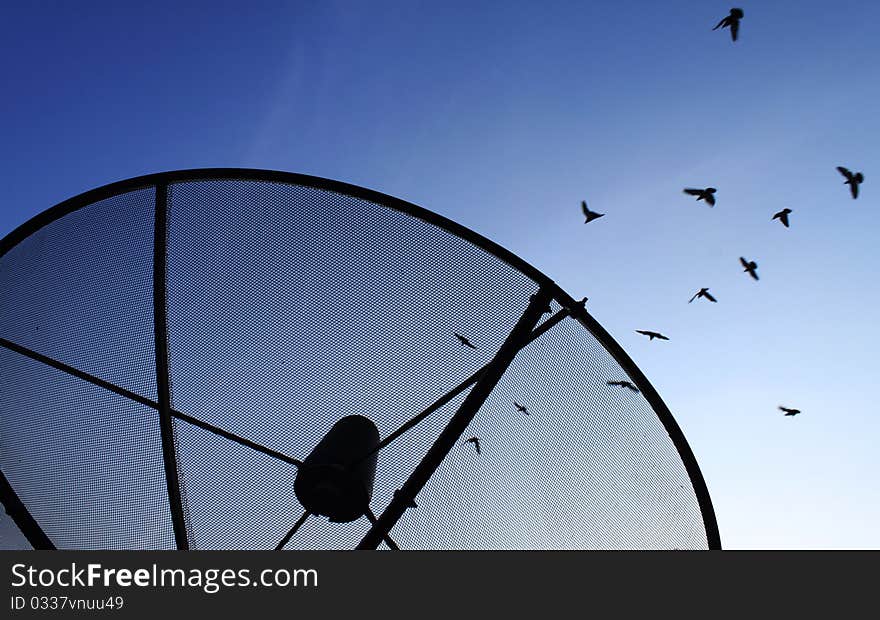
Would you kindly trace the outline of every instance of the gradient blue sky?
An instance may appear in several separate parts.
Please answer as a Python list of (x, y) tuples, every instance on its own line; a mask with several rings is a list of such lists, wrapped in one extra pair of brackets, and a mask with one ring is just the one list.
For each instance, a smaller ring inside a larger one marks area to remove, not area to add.
[[(0, 100), (0, 158), (5, 182), (0, 217), (0, 236), (62, 199), (116, 180), (171, 169), (222, 166), (287, 170), (347, 181), (403, 198), (461, 222), (525, 258), (577, 297), (589, 296), (589, 309), (634, 358), (672, 410), (698, 458), (710, 489), (725, 548), (879, 548), (880, 419), (875, 397), (880, 213), (877, 208), (880, 161), (878, 2), (800, 0), (738, 3), (745, 11), (738, 43), (711, 27), (730, 10), (730, 2), (621, 0), (617, 2), (293, 2), (209, 3), (31, 2), (5, 6), (0, 32), (4, 95)], [(835, 169), (840, 164), (865, 173), (861, 197), (853, 202)], [(718, 187), (718, 205), (711, 210), (680, 193), (684, 186)], [(607, 216), (585, 227), (578, 208), (582, 198)], [(760, 283), (741, 273), (739, 255), (759, 262)], [(686, 304), (695, 290), (708, 286), (720, 302)], [(670, 336), (670, 342), (647, 342), (634, 329), (654, 329)], [(769, 218), (784, 206), (793, 209), (789, 231)], [(781, 404), (802, 409), (803, 415), (787, 419), (775, 408)]]

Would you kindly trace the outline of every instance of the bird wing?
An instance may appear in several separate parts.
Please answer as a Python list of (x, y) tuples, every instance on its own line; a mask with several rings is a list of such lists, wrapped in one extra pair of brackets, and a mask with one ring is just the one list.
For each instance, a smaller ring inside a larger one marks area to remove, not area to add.
[(721, 27), (725, 26), (729, 18), (728, 16), (725, 16), (722, 20), (718, 22), (718, 24), (712, 30), (716, 30)]
[(739, 24), (739, 20), (731, 20), (730, 26), (732, 39), (735, 43), (738, 37)]
[(649, 332), (647, 332), (643, 330), (635, 330), (637, 333), (645, 335), (649, 335)]
[(713, 302), (717, 302), (716, 298), (713, 297), (710, 293), (706, 292), (704, 295), (709, 301)]
[(700, 196), (703, 192), (703, 190), (691, 188), (685, 188), (683, 191), (684, 193), (695, 196)]
[(713, 206), (716, 204), (716, 200), (714, 194), (709, 194), (704, 197), (704, 198), (707, 203), (711, 206)]
[(745, 269), (749, 269), (750, 265), (749, 264), (744, 257), (740, 257), (740, 260), (742, 265)]
[(851, 171), (846, 168), (841, 166), (837, 166), (836, 168), (847, 180), (851, 180), (853, 176), (851, 172)]
[(688, 303), (690, 303), (699, 296), (699, 292), (695, 294), (694, 295), (691, 299), (690, 299)]
[(781, 215), (780, 219), (783, 224), (787, 229), (789, 226), (788, 214), (783, 212)]
[(850, 183), (850, 188), (853, 199), (856, 199), (858, 196), (859, 187), (858, 182), (854, 181)]
[(755, 264), (755, 266), (749, 269), (749, 273), (755, 280), (759, 280), (759, 277), (755, 270), (757, 266)]
[(658, 338), (664, 340), (669, 340), (669, 338), (661, 334), (657, 333), (656, 336)]
[(581, 205), (583, 214), (587, 217), (589, 217), (589, 210), (585, 201), (582, 201)]

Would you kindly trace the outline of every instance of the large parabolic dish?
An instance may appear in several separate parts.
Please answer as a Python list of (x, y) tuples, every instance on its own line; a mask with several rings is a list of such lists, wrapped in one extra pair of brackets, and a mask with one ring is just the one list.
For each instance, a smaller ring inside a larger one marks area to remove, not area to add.
[[(661, 398), (623, 350), (578, 302), (522, 259), (464, 227), (410, 203), (345, 183), (290, 173), (235, 168), (167, 172), (130, 179), (84, 193), (43, 212), (0, 241), (0, 494), (7, 511), (35, 548), (96, 549), (356, 549), (372, 535), (383, 549), (720, 549), (717, 525), (706, 486), (686, 440)], [(379, 430), (380, 441), (369, 514), (343, 523), (306, 513), (293, 490), (299, 467), (337, 421), (352, 415), (367, 417)], [(608, 385), (608, 380), (631, 380), (639, 392)], [(481, 453), (466, 438), (479, 437)]]

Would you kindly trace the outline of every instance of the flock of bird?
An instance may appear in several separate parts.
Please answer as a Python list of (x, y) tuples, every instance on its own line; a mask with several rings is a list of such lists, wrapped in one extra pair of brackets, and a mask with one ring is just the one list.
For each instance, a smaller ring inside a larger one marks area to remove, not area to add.
[[(864, 175), (860, 172), (854, 173), (844, 166), (836, 166), (837, 171), (845, 178), (844, 185), (849, 185), (852, 198), (857, 200), (859, 193), (859, 186), (864, 180)], [(703, 200), (711, 207), (715, 206), (717, 189), (712, 187), (705, 188), (686, 188), (682, 191), (687, 195), (696, 196), (697, 201)], [(743, 17), (743, 12), (739, 9), (731, 9), (731, 15), (720, 22), (718, 27), (727, 24), (727, 20), (737, 20), (730, 22), (734, 42), (738, 31), (738, 20)], [(740, 262), (745, 273), (755, 280), (760, 280), (757, 271), (758, 266), (755, 261), (740, 257)], [(692, 303), (695, 299), (704, 298), (713, 303), (717, 303), (717, 299), (709, 292), (709, 288), (703, 287), (691, 297), (688, 303)], [(778, 219), (786, 228), (790, 228), (789, 215), (793, 210), (785, 208), (772, 216), (771, 221)], [(589, 210), (584, 200), (580, 205), (586, 218), (585, 224), (604, 215)], [(657, 339), (664, 340), (670, 339), (660, 333), (647, 330), (636, 330), (637, 333), (647, 336), (651, 340)], [(797, 409), (778, 406), (785, 416), (794, 416), (802, 412)], [(609, 381), (608, 384), (635, 389), (629, 382), (613, 382)]]
[[(732, 8), (729, 14), (720, 20), (712, 30), (729, 28), (732, 40), (737, 41), (741, 21), (744, 17), (744, 11), (739, 8)], [(853, 172), (844, 166), (836, 166), (837, 171), (845, 178), (844, 185), (849, 185), (850, 193), (853, 199), (858, 199), (859, 187), (864, 181), (864, 175), (860, 172)], [(713, 187), (703, 188), (684, 188), (683, 193), (696, 197), (696, 202), (703, 201), (710, 207), (715, 207), (717, 189)], [(740, 256), (740, 262), (745, 273), (755, 280), (759, 280), (757, 262)], [(581, 201), (581, 210), (585, 219), (583, 223), (588, 224), (606, 215), (591, 210), (585, 201)], [(628, 380), (607, 380), (607, 385), (639, 393), (638, 388)], [(793, 211), (787, 207), (772, 216), (771, 221), (778, 219), (785, 228), (790, 228), (789, 216)], [(718, 300), (709, 292), (709, 288), (705, 287), (695, 293), (688, 303), (700, 298), (716, 304)], [(669, 340), (669, 338), (661, 333), (649, 330), (634, 330), (650, 339)], [(473, 444), (478, 456), (482, 453), (479, 436), (472, 436), (466, 440), (464, 444)], [(786, 416), (796, 416), (802, 412), (798, 409), (781, 406), (777, 407)], [(478, 348), (464, 336), (454, 333), (461, 345), (474, 349)], [(529, 414), (527, 408), (514, 400), (514, 407), (519, 413)]]
[[(837, 171), (845, 178), (844, 185), (849, 185), (852, 198), (857, 200), (859, 193), (859, 186), (864, 180), (864, 175), (860, 172), (854, 173), (844, 166), (836, 166)], [(711, 207), (715, 206), (717, 189), (713, 187), (704, 188), (684, 188), (683, 192), (688, 195), (695, 196), (697, 201), (703, 201)], [(739, 9), (732, 9), (730, 15), (722, 20), (715, 28), (730, 26), (733, 40), (737, 39), (739, 21), (743, 16), (743, 11)], [(740, 262), (745, 273), (755, 280), (759, 280), (756, 261), (740, 257)], [(586, 224), (606, 215), (590, 210), (585, 201), (581, 201), (581, 208)], [(771, 221), (778, 219), (786, 229), (790, 227), (789, 215), (793, 211), (787, 207), (772, 216)], [(708, 287), (702, 287), (687, 302), (692, 303), (695, 299), (703, 298), (713, 303), (717, 303), (717, 299), (710, 293)], [(661, 333), (649, 330), (634, 330), (640, 334), (646, 336), (651, 342), (655, 339), (662, 340), (670, 339)], [(614, 381), (608, 380), (607, 385), (628, 389), (638, 393), (637, 389), (630, 381)], [(795, 416), (802, 412), (798, 409), (778, 406), (785, 416)]]

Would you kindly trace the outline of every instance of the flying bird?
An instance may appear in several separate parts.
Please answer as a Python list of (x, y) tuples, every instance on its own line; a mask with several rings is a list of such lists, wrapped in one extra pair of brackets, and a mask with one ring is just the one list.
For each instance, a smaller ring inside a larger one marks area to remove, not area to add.
[(745, 258), (741, 257), (740, 258), (741, 263), (744, 268), (744, 272), (748, 272), (751, 277), (756, 280), (759, 280), (756, 270), (758, 266), (755, 261), (747, 261)]
[(479, 455), (481, 454), (480, 441), (478, 437), (474, 436), (468, 439), (467, 439), (465, 443), (473, 443), (475, 447), (477, 454)]
[(730, 28), (732, 40), (735, 42), (737, 40), (740, 21), (744, 16), (743, 10), (739, 8), (732, 8), (728, 16), (726, 16), (712, 29), (714, 30), (721, 28)]
[(786, 208), (781, 211), (775, 214), (772, 219), (779, 219), (783, 225), (787, 228), (789, 227), (789, 223), (788, 214), (792, 212), (792, 209)]
[(785, 417), (786, 416), (794, 416), (800, 413), (801, 413), (801, 411), (797, 409), (787, 408), (779, 405), (779, 409), (784, 412)]
[(848, 169), (841, 166), (837, 166), (837, 170), (847, 179), (844, 183), (850, 185), (850, 189), (853, 199), (857, 199), (859, 191), (858, 187), (864, 180), (863, 174), (860, 171), (854, 174)]
[(515, 408), (520, 412), (529, 415), (529, 411), (528, 411), (526, 406), (522, 405), (515, 401), (514, 402)]
[(598, 213), (590, 210), (587, 205), (586, 201), (582, 201), (581, 204), (582, 211), (585, 217), (585, 223), (588, 223), (605, 215), (605, 214)]
[(697, 298), (702, 297), (707, 299), (712, 302), (717, 302), (717, 299), (712, 296), (708, 291), (708, 288), (702, 288), (689, 300), (688, 304), (692, 302)]
[(631, 382), (627, 381), (609, 381), (605, 382), (610, 386), (617, 386), (623, 388), (627, 388), (634, 392), (638, 393), (639, 391)]
[(455, 333), (456, 338), (459, 340), (462, 345), (473, 349), (477, 348), (465, 337), (457, 333)]
[(704, 200), (712, 208), (716, 203), (714, 195), (717, 191), (716, 188), (708, 187), (704, 189), (686, 188), (682, 191), (688, 195), (697, 196), (697, 201)]
[(649, 340), (652, 340), (656, 338), (663, 340), (669, 340), (669, 338), (657, 332), (645, 330), (636, 330), (636, 332), (644, 335), (649, 337)]

